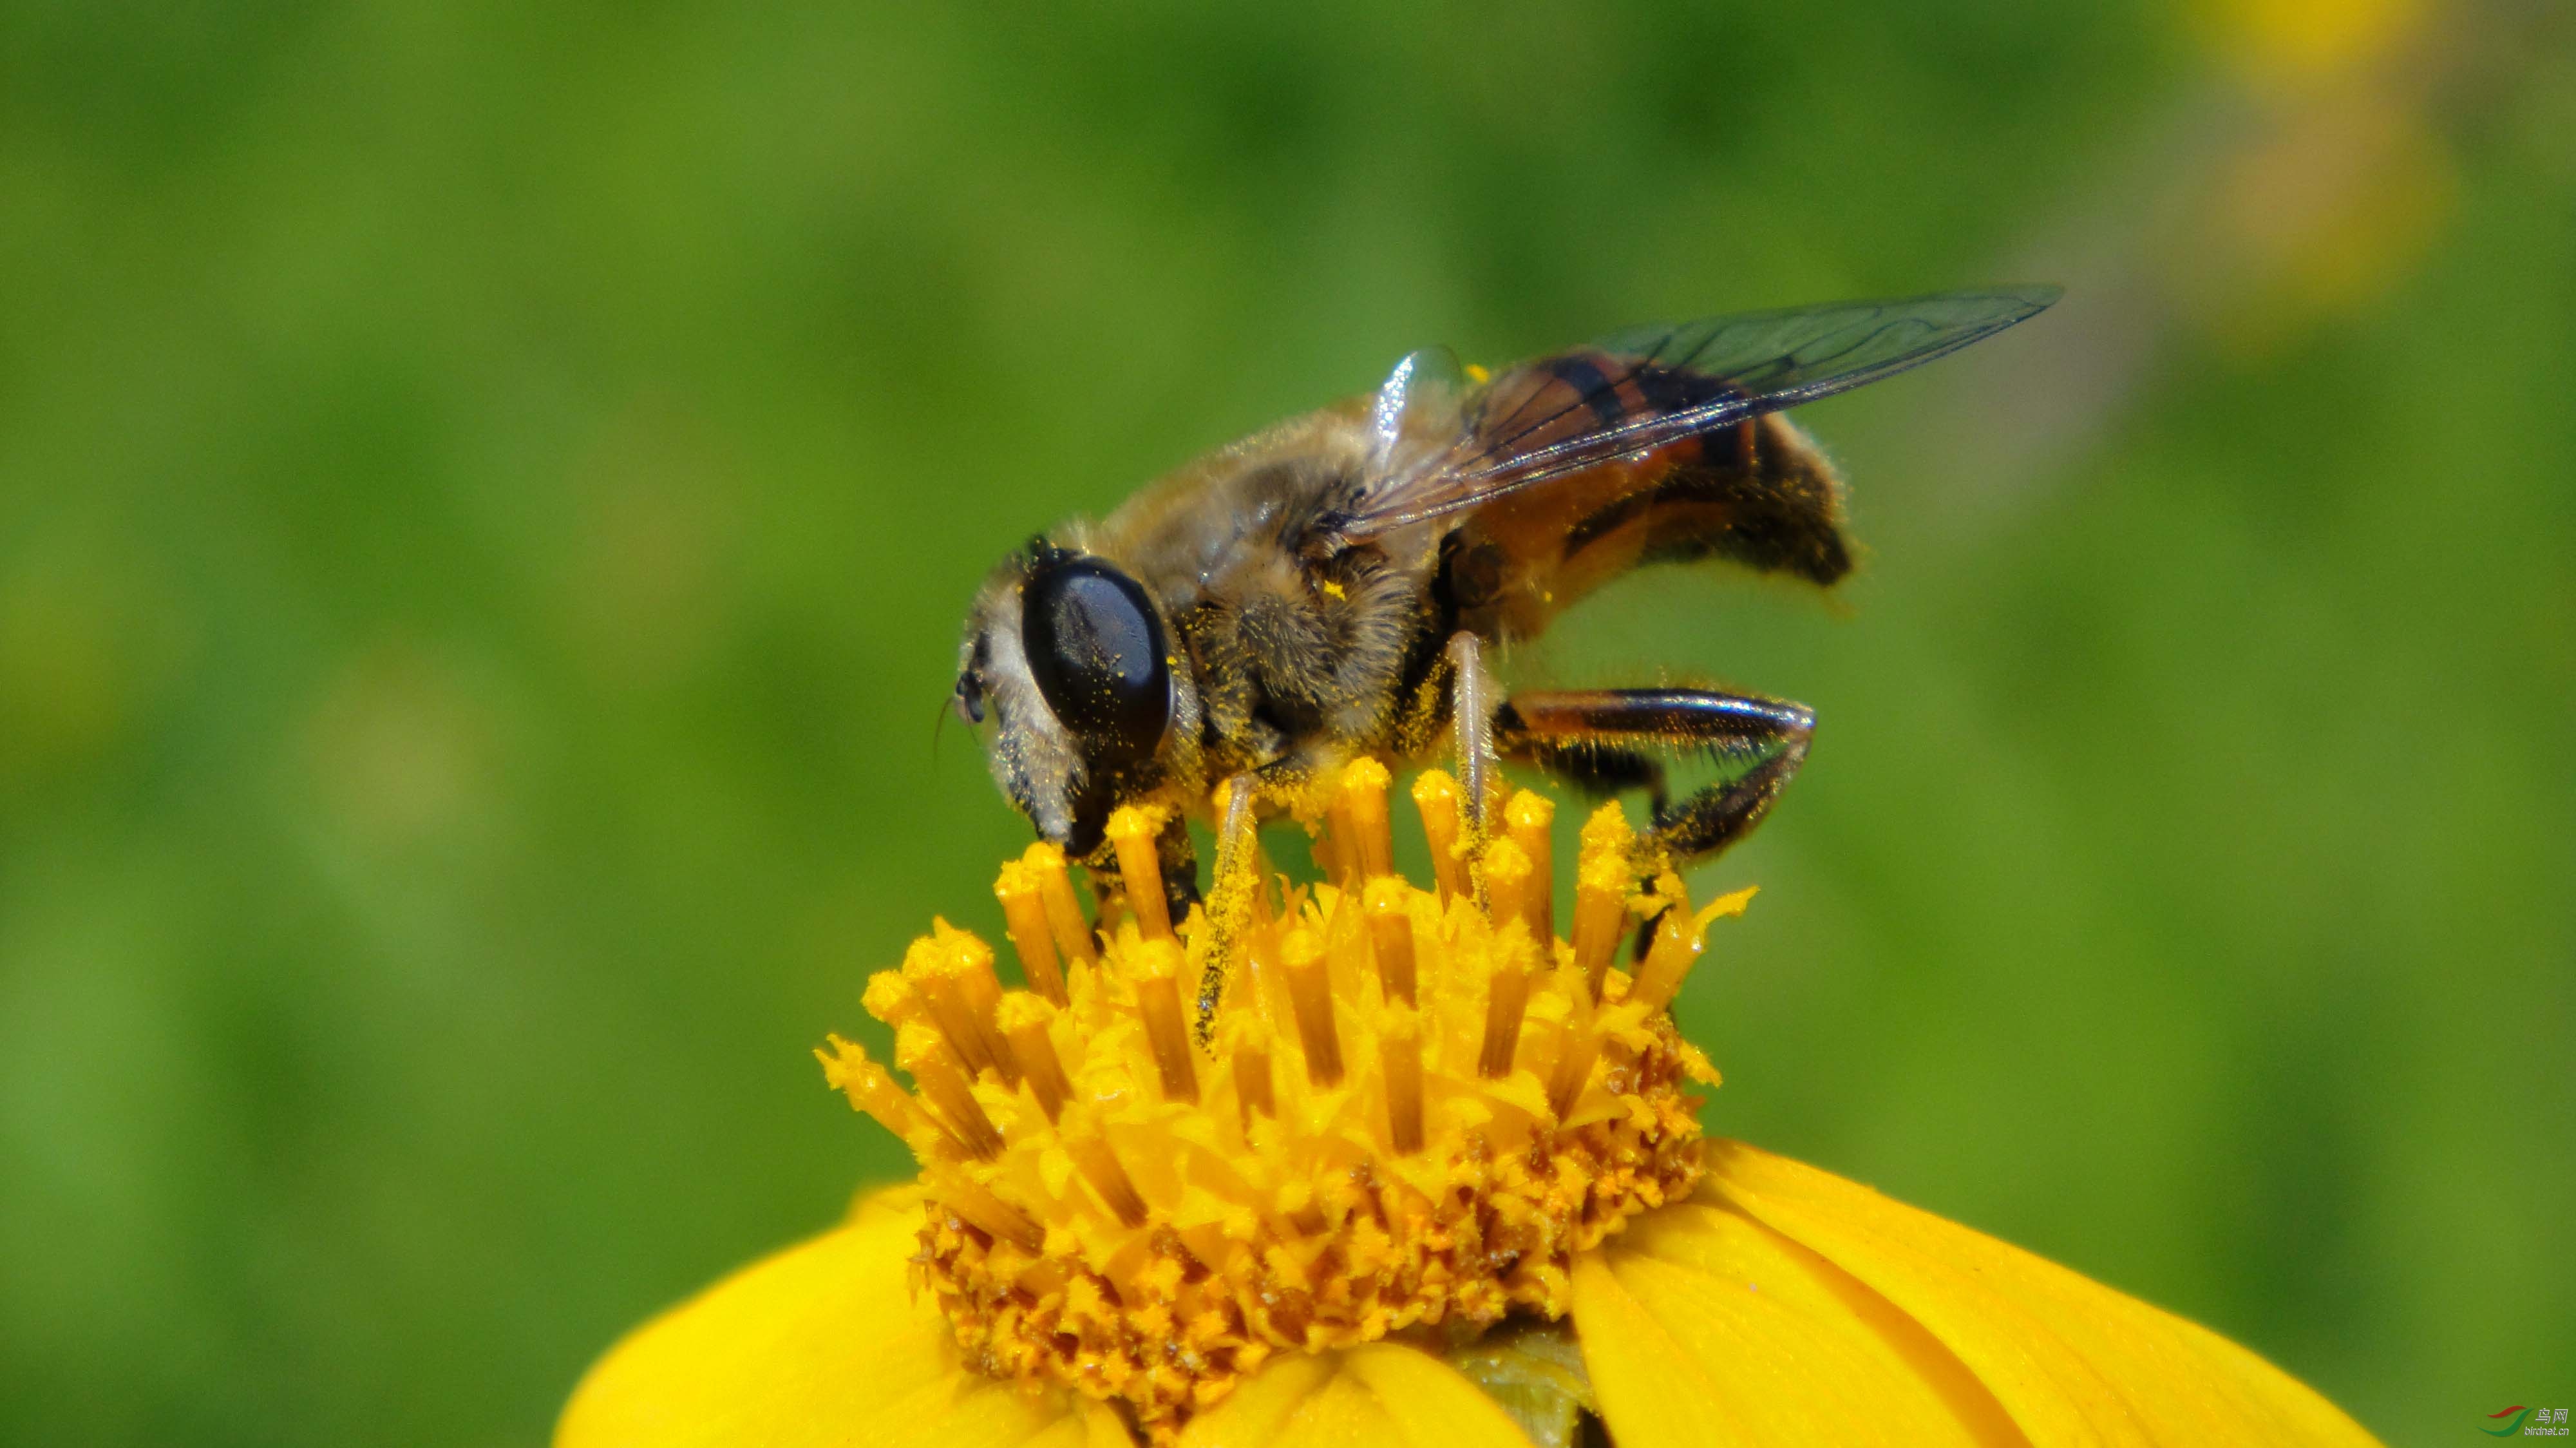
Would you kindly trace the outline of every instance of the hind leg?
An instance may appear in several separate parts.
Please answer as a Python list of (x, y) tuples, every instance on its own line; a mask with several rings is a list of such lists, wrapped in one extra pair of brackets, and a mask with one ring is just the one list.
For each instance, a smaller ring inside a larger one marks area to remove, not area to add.
[[(1503, 754), (1527, 760), (1586, 789), (1642, 787), (1650, 791), (1654, 810), (1650, 839), (1682, 863), (1716, 854), (1758, 826), (1807, 755), (1814, 726), (1813, 712), (1803, 705), (1712, 691), (1662, 689), (1530, 692), (1514, 696), (1493, 715), (1496, 745)], [(1664, 769), (1656, 754), (1702, 754), (1737, 769), (1673, 804), (1664, 799)]]
[(1662, 814), (1668, 802), (1665, 762), (1643, 751), (1604, 743), (1596, 739), (1564, 740), (1523, 735), (1504, 739), (1500, 752), (1507, 758), (1533, 766), (1597, 802), (1634, 790), (1646, 792), (1652, 815)]
[[(1679, 865), (1713, 855), (1747, 834), (1760, 822), (1805, 759), (1815, 720), (1803, 705), (1710, 691), (1680, 690), (1605, 690), (1525, 693), (1512, 698), (1494, 716), (1494, 734), (1501, 754), (1533, 764), (1591, 794), (1611, 795), (1633, 787), (1647, 790), (1653, 815), (1648, 840)], [(1677, 806), (1668, 803), (1664, 762), (1656, 754), (1705, 754), (1744, 769), (1687, 795)], [(1643, 959), (1658, 921), (1642, 920), (1633, 945), (1636, 958)]]

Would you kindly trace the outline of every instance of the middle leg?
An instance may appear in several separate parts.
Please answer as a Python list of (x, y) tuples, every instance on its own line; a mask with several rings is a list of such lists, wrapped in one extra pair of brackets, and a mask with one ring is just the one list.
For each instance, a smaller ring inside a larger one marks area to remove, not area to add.
[(1453, 635), (1446, 649), (1452, 673), (1451, 715), (1465, 818), (1471, 842), (1480, 849), (1485, 836), (1489, 795), (1496, 783), (1499, 716), (1495, 703), (1499, 690), (1485, 665), (1483, 640), (1473, 632), (1463, 630)]

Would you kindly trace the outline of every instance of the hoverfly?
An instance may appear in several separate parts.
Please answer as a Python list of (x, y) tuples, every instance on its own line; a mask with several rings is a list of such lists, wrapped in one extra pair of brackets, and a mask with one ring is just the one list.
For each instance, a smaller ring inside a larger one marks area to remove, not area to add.
[[(1214, 785), (1231, 781), (1219, 857), (1255, 813), (1361, 752), (1407, 763), (1455, 747), (1470, 826), (1479, 823), (1498, 758), (1527, 762), (1592, 794), (1642, 788), (1653, 798), (1651, 841), (1682, 862), (1719, 851), (1755, 827), (1806, 758), (1815, 718), (1806, 706), (1752, 695), (1677, 688), (1501, 693), (1490, 661), (1608, 580), (1644, 565), (1714, 559), (1829, 587), (1851, 570), (1838, 475), (1781, 409), (1853, 388), (1952, 352), (2026, 319), (2056, 300), (2055, 288), (2016, 287), (1897, 300), (1823, 305), (1636, 329), (1483, 376), (1432, 350), (1407, 356), (1375, 392), (1291, 420), (1208, 455), (1151, 485), (1101, 521), (1073, 520), (1033, 540), (988, 577), (968, 615), (953, 707), (985, 732), (993, 777), (1041, 835), (1094, 866), (1108, 863), (1103, 824), (1119, 804), (1154, 801), (1174, 807), (1157, 847), (1174, 919), (1199, 895), (1186, 815), (1207, 815)], [(1676, 801), (1665, 797), (1665, 760), (1696, 753), (1725, 765), (1720, 778)]]

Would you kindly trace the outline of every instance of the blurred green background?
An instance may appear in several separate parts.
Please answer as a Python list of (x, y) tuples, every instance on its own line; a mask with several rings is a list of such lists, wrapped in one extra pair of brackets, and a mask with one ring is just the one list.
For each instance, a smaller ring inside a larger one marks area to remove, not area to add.
[(0, 1438), (25, 1444), (534, 1444), (583, 1365), (625, 1327), (745, 1259), (825, 1223), (897, 1150), (824, 1088), (807, 1051), (935, 911), (986, 928), (992, 865), (1026, 839), (962, 731), (931, 747), (969, 589), (1026, 533), (1272, 418), (1360, 389), (1426, 341), (1497, 361), (1652, 318), (2016, 279), (2065, 282), (2060, 309), (1961, 358), (1802, 413), (1846, 467), (1871, 563), (1839, 605), (1698, 577), (1610, 597), (1530, 663), (1591, 681), (1701, 671), (1816, 705), (1821, 743), (1778, 817), (1704, 882), (1766, 887), (1683, 1008), (1728, 1075), (1710, 1124), (1875, 1184), (2212, 1324), (2303, 1375), (2395, 1443), (2462, 1442), (2493, 1408), (2576, 1393), (2576, 37), (2550, 4), (2219, 0), (2192, 10), (1997, 0), (1958, 5), (1124, 7), (1113, 18), (1026, 6), (52, 3), (0, 4)]

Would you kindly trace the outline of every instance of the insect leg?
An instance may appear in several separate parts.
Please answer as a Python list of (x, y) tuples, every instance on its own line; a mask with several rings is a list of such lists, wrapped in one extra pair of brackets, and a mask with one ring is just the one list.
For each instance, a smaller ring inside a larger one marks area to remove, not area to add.
[(1495, 709), (1499, 689), (1483, 664), (1483, 641), (1472, 631), (1461, 631), (1451, 637), (1447, 649), (1452, 670), (1452, 717), (1465, 815), (1471, 840), (1482, 840), (1489, 793), (1496, 779)]
[(1498, 729), (1497, 748), (1502, 757), (1534, 766), (1594, 799), (1608, 798), (1633, 789), (1646, 790), (1652, 812), (1659, 816), (1668, 804), (1665, 762), (1647, 753), (1590, 739), (1545, 738), (1527, 734), (1503, 734)]
[(1225, 965), (1235, 939), (1251, 916), (1255, 892), (1259, 887), (1255, 802), (1262, 783), (1255, 772), (1232, 775), (1224, 784), (1226, 807), (1218, 824), (1216, 868), (1202, 919), (1208, 935), (1197, 1004), (1196, 1032), (1202, 1045), (1209, 1041), (1225, 984)]
[[(1650, 839), (1681, 862), (1714, 854), (1746, 835), (1758, 824), (1807, 756), (1814, 724), (1813, 712), (1799, 704), (1711, 691), (1665, 689), (1535, 692), (1514, 696), (1493, 717), (1497, 739), (1506, 750), (1548, 767), (1550, 759), (1581, 758), (1598, 776), (1656, 762), (1641, 755), (1639, 746), (1675, 753), (1703, 754), (1730, 768), (1730, 773), (1674, 804), (1656, 803)], [(1660, 768), (1642, 782), (1654, 788)]]

